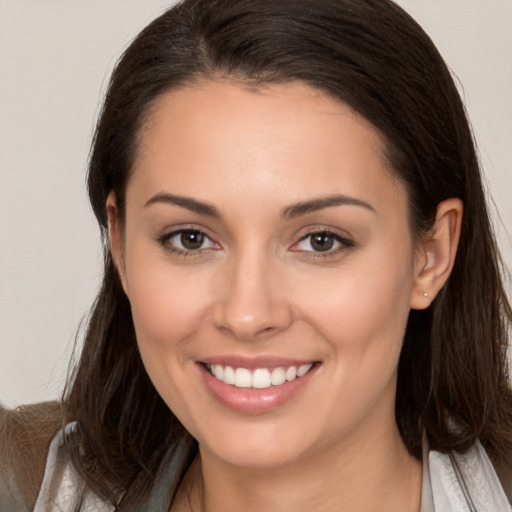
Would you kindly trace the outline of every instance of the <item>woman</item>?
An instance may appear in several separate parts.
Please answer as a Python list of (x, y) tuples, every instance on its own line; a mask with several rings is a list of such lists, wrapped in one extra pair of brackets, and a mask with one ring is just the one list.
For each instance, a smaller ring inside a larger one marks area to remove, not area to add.
[[(61, 406), (51, 405), (4, 414), (3, 483), (4, 508), (44, 510), (334, 510), (388, 511), (508, 510), (509, 467), (512, 451), (512, 396), (507, 378), (506, 347), (512, 313), (501, 280), (498, 252), (490, 226), (471, 132), (453, 80), (431, 41), (409, 16), (388, 0), (185, 0), (150, 24), (132, 43), (115, 69), (97, 127), (89, 168), (89, 197), (105, 238), (105, 276), (89, 321), (84, 347)], [(47, 447), (59, 424), (66, 425)], [(31, 456), (29, 468), (18, 462)]]

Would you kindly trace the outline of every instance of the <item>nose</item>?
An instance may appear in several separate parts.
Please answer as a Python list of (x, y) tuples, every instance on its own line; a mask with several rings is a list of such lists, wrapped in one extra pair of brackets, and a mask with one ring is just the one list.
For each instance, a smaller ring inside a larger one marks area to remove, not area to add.
[(217, 328), (229, 334), (239, 340), (248, 341), (254, 340), (280, 332), (288, 328), (293, 320), (293, 315), (291, 305), (286, 299), (286, 287), (280, 274), (278, 265), (270, 263), (269, 259), (258, 255), (254, 252), (238, 258), (236, 262), (230, 262), (222, 285), (222, 292), (214, 310), (214, 321)]

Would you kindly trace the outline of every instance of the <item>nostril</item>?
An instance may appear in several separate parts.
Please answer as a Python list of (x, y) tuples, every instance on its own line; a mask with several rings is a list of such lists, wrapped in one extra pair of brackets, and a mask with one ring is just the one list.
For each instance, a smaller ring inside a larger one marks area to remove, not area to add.
[(263, 295), (249, 286), (250, 290), (236, 288), (228, 295), (217, 302), (214, 307), (212, 319), (217, 329), (227, 333), (237, 339), (246, 340), (261, 338), (286, 329), (292, 322), (291, 310), (288, 304), (283, 298)]

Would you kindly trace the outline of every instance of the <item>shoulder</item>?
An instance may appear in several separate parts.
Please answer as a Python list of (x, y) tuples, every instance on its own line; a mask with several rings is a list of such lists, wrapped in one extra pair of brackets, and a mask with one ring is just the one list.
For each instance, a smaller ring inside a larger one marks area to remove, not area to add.
[(484, 510), (490, 512), (512, 511), (510, 504), (510, 471), (503, 467), (498, 467), (491, 459), (478, 439), (467, 451), (463, 452), (454, 451), (446, 453), (435, 451), (430, 451), (428, 457), (429, 471), (434, 505), (441, 504), (448, 510), (458, 510), (462, 503), (468, 505), (473, 504), (475, 510)]
[(12, 410), (6, 409), (0, 405), (0, 510), (32, 510), (38, 494), (44, 474), (46, 460), (49, 444), (56, 433), (62, 426), (62, 415), (60, 403), (55, 402), (46, 402), (24, 406)]

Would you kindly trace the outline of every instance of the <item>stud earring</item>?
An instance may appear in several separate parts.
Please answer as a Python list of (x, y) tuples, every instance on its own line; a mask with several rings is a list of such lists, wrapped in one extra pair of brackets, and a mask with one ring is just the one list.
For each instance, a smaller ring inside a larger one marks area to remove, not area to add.
[(430, 297), (429, 296), (427, 292), (423, 292), (423, 296), (426, 298)]

